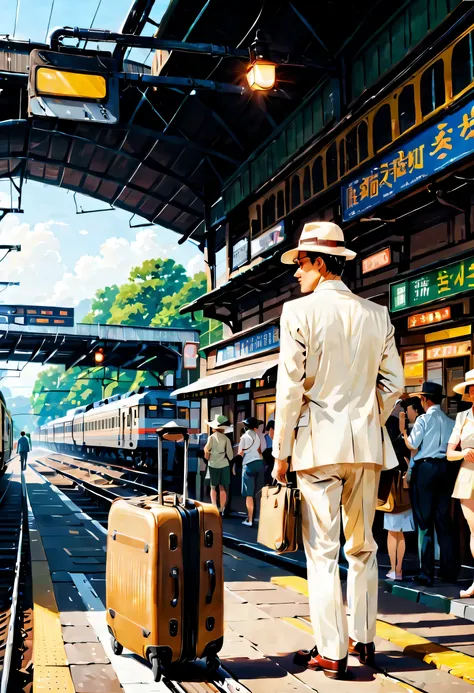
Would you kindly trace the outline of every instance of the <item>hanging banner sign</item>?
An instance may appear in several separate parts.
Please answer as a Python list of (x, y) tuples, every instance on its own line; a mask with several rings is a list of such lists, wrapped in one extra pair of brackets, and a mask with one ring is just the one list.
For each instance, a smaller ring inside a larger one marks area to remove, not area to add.
[(413, 138), (406, 142), (397, 149), (385, 155), (373, 166), (367, 169), (357, 178), (341, 186), (343, 220), (348, 221), (357, 217), (385, 202), (404, 190), (411, 187), (455, 162), (472, 154), (474, 141), (474, 99), (457, 111), (445, 115), (441, 122), (435, 123)]
[(394, 312), (418, 306), (445, 298), (474, 289), (474, 256), (448, 265), (442, 268), (433, 270), (409, 279), (391, 284), (390, 289), (390, 311)]

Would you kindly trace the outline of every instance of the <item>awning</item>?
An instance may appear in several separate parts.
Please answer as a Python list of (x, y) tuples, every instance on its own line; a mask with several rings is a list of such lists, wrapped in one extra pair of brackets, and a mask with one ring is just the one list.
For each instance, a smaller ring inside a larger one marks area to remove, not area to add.
[(187, 386), (176, 390), (171, 393), (171, 397), (214, 388), (225, 385), (261, 378), (270, 370), (278, 365), (278, 359), (274, 359), (256, 364), (251, 364), (232, 369), (206, 376)]

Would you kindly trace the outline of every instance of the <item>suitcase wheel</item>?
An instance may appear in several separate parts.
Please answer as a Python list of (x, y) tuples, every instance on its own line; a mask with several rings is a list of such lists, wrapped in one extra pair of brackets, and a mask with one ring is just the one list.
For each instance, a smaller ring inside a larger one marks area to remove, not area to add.
[(152, 671), (154, 679), (155, 682), (159, 682), (161, 678), (162, 673), (162, 669), (161, 664), (159, 658), (155, 655), (151, 655), (149, 658), (150, 663), (152, 667)]
[(116, 640), (114, 636), (111, 636), (111, 646), (114, 654), (117, 655), (121, 655), (123, 652), (123, 646)]
[(218, 656), (214, 655), (206, 657), (206, 667), (207, 673), (211, 675), (215, 675), (217, 672), (220, 666), (220, 660)]

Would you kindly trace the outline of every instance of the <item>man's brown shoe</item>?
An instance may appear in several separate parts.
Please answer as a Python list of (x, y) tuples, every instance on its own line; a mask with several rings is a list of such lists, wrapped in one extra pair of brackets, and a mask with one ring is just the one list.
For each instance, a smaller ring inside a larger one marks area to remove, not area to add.
[(358, 657), (359, 657), (361, 663), (370, 666), (374, 666), (375, 660), (375, 646), (373, 642), (366, 644), (354, 641), (349, 637), (349, 645), (348, 649), (349, 653)]
[(337, 679), (347, 679), (347, 656), (340, 660), (334, 660), (326, 658), (319, 654), (318, 654), (309, 660), (306, 666), (309, 669), (317, 670), (321, 669), (328, 678)]

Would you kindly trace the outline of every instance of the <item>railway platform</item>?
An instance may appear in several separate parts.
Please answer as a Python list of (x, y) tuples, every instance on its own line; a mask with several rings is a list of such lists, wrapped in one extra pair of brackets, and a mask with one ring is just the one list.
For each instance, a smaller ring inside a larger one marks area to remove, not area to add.
[[(401, 693), (405, 691), (436, 693), (452, 690), (461, 693), (474, 690), (474, 631), (471, 620), (437, 610), (436, 606), (389, 591), (381, 578), (379, 590), (379, 618), (377, 626), (377, 669), (361, 666), (356, 658), (349, 657), (350, 681), (332, 681), (321, 672), (307, 671), (293, 663), (293, 654), (298, 648), (313, 646), (309, 614), (307, 582), (291, 565), (269, 563), (264, 553), (257, 554), (258, 548), (246, 528), (246, 536), (237, 536), (240, 523), (237, 518), (225, 522), (226, 545), (224, 549), (225, 583), (225, 641), (220, 656), (222, 665), (214, 680), (208, 680), (203, 668), (196, 666), (171, 672), (158, 683), (154, 682), (149, 664), (125, 650), (120, 657), (112, 652), (105, 620), (105, 578), (107, 510), (85, 495), (72, 479), (41, 463), (50, 453), (36, 450), (24, 475), (26, 483), (33, 600), (32, 659), (34, 667), (33, 691), (71, 693), (149, 693), (171, 691), (182, 693), (264, 693), (304, 692), (335, 693)], [(19, 463), (12, 465), (19, 474)]]

